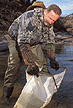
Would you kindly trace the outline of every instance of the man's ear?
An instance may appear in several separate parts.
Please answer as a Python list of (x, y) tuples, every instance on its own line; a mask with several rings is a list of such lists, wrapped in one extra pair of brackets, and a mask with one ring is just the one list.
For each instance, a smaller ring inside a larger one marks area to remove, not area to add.
[(44, 15), (48, 14), (47, 13), (47, 9), (44, 10)]

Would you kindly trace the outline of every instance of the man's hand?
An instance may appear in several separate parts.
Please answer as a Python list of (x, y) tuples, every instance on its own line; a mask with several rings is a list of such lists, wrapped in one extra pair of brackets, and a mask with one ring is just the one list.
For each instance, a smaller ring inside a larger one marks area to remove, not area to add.
[(55, 61), (50, 61), (50, 64), (51, 68), (55, 69), (56, 70), (60, 69), (59, 68), (59, 63), (58, 62), (54, 60)]
[(39, 77), (39, 73), (38, 75), (39, 71), (38, 65), (37, 67), (34, 63), (34, 65), (28, 66), (26, 71), (28, 71), (26, 72), (30, 75), (37, 75), (35, 76)]
[(33, 55), (29, 44), (24, 44), (20, 47), (22, 55), (25, 65), (26, 64), (28, 66), (26, 72), (30, 75), (36, 75), (38, 77), (39, 76), (38, 72), (39, 74), (39, 69), (37, 65), (35, 64)]

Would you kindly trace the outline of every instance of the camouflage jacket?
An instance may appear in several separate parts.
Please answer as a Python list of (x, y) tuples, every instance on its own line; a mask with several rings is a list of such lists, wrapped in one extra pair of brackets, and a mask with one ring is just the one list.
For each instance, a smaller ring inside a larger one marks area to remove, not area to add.
[(54, 37), (55, 35), (53, 31), (53, 26), (50, 25), (49, 27), (45, 26), (43, 20), (43, 16), (41, 10), (43, 9), (40, 8), (32, 10), (31, 11), (25, 12), (15, 20), (14, 21), (10, 27), (8, 31), (8, 32), (12, 38), (12, 39), (16, 39), (20, 47), (22, 44), (26, 44), (27, 43), (32, 45), (36, 43), (37, 44), (42, 43), (46, 44), (50, 43), (54, 43)]

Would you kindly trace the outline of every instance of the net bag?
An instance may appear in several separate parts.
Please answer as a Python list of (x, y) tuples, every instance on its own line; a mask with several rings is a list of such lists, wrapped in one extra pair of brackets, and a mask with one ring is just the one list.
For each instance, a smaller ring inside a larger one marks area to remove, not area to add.
[(58, 87), (59, 88), (62, 81), (65, 73), (66, 72), (66, 68), (64, 71), (58, 74), (52, 76), (50, 75), (49, 77), (49, 74), (39, 74), (41, 75), (37, 78), (36, 76), (31, 76), (24, 87), (18, 99), (13, 108), (44, 108), (50, 101), (54, 93), (57, 92)]

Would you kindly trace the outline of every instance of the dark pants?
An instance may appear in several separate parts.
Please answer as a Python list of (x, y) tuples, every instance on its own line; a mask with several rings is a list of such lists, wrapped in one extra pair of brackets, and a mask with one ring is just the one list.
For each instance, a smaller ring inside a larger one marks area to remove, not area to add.
[(5, 36), (8, 42), (9, 54), (8, 61), (8, 65), (7, 69), (5, 73), (4, 82), (4, 86), (8, 86), (9, 87), (13, 86), (15, 81), (16, 81), (18, 75), (18, 71), (20, 66), (20, 59), (18, 55), (18, 53), (16, 49), (16, 41), (11, 39), (12, 38), (8, 35)]

